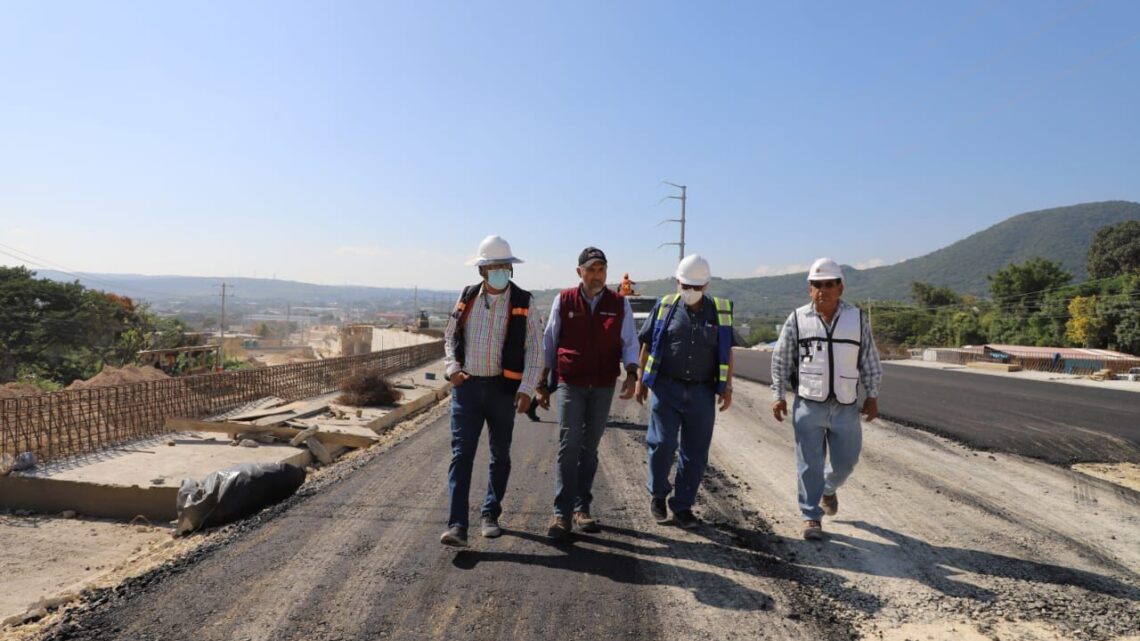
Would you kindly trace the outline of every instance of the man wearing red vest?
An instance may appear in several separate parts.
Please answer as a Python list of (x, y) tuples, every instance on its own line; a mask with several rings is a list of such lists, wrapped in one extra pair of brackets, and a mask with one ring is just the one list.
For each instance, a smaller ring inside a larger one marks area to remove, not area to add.
[(585, 532), (597, 532), (601, 528), (591, 515), (592, 485), (598, 464), (597, 449), (607, 421), (617, 379), (623, 362), (627, 373), (620, 398), (630, 399), (635, 391), (639, 348), (630, 305), (623, 297), (606, 287), (607, 263), (605, 253), (594, 247), (588, 247), (580, 253), (577, 272), (582, 282), (576, 287), (564, 290), (554, 301), (544, 334), (546, 370), (538, 387), (538, 398), (545, 408), (549, 406), (549, 392), (545, 387), (546, 373), (553, 369), (561, 382), (560, 429), (554, 516), (547, 535), (555, 540), (567, 540), (571, 536), (572, 522)]
[(543, 365), (541, 329), (537, 314), (532, 312), (532, 295), (512, 282), (513, 264), (523, 262), (514, 256), (507, 241), (499, 236), (488, 236), (468, 264), (477, 266), (483, 281), (464, 289), (451, 316), (445, 332), (445, 371), (452, 385), (451, 402), (452, 455), (448, 473), (450, 503), (448, 529), (441, 535), (441, 544), (460, 547), (467, 547), (468, 505), (473, 464), (483, 424), (487, 424), (490, 455), (488, 484), (481, 512), (481, 535), (488, 538), (500, 537), (499, 518), (511, 468), (510, 453), (515, 413), (525, 413), (529, 406)]

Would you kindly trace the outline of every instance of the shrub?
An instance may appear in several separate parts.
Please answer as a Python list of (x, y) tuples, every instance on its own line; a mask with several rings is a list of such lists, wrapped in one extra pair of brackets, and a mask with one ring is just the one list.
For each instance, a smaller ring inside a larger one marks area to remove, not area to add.
[(402, 393), (398, 390), (381, 374), (375, 370), (367, 370), (350, 376), (344, 379), (340, 386), (343, 393), (338, 399), (339, 403), (359, 407), (392, 405), (402, 397)]

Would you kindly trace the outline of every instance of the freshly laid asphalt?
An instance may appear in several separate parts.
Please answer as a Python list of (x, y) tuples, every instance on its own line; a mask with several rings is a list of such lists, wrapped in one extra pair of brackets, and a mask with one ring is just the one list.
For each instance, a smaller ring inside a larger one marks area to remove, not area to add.
[[(1070, 464), (1079, 462), (1140, 463), (1140, 393), (963, 372), (894, 365), (885, 363), (878, 410), (885, 419), (930, 431), (965, 443), (975, 448), (1013, 453), (1057, 464)], [(737, 349), (735, 353), (735, 375), (766, 384), (771, 384), (769, 352)]]

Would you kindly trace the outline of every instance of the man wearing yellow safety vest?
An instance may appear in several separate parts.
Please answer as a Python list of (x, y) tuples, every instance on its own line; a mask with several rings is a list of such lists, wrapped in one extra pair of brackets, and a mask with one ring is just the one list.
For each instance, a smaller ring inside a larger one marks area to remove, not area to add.
[(795, 310), (786, 320), (771, 361), (772, 388), (774, 392), (773, 416), (782, 422), (788, 411), (784, 390), (793, 389), (795, 397), (792, 413), (798, 477), (798, 502), (804, 521), (803, 538), (815, 540), (823, 538), (822, 517), (835, 515), (838, 510), (837, 490), (852, 473), (860, 455), (862, 434), (857, 403), (857, 385), (862, 384), (866, 397), (862, 410), (868, 421), (875, 420), (882, 369), (869, 322), (860, 309), (841, 300), (844, 279), (840, 266), (831, 258), (820, 258), (813, 263), (807, 277), (811, 302)]
[[(675, 275), (678, 291), (659, 299), (641, 329), (640, 377), (635, 392), (637, 401), (642, 404), (652, 389), (651, 412), (647, 434), (650, 505), (651, 515), (658, 524), (670, 523), (667, 507), (673, 512), (673, 522), (684, 529), (696, 528), (701, 523), (691, 510), (707, 464), (715, 419), (717, 396), (721, 411), (728, 409), (732, 400), (732, 351), (735, 341), (732, 325), (732, 304), (730, 300), (710, 297), (705, 294), (711, 275), (708, 261), (696, 253), (680, 260)], [(679, 444), (680, 448), (674, 484), (669, 483), (669, 474)]]
[(441, 537), (441, 544), (461, 547), (467, 547), (468, 504), (473, 464), (483, 424), (487, 423), (490, 456), (488, 484), (481, 512), (481, 535), (488, 538), (500, 537), (499, 518), (511, 468), (510, 453), (515, 414), (527, 412), (543, 367), (542, 327), (537, 313), (532, 313), (532, 295), (512, 282), (513, 264), (523, 262), (513, 255), (507, 241), (498, 236), (487, 236), (468, 265), (476, 265), (483, 280), (463, 290), (445, 330), (445, 372), (453, 387), (451, 395), (451, 460), (448, 473), (449, 499), (448, 529)]

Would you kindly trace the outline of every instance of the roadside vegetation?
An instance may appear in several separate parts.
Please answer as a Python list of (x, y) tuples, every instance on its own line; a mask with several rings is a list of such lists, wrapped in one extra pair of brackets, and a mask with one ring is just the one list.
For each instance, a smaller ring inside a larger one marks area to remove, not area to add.
[(1073, 276), (1057, 261), (1039, 257), (1007, 265), (989, 276), (989, 299), (960, 294), (951, 289), (921, 282), (912, 283), (912, 302), (878, 302), (861, 304), (870, 312), (876, 338), (888, 347), (951, 346), (987, 343), (1111, 349), (1140, 355), (1140, 221), (1128, 221), (1097, 230), (1087, 254), (1088, 281), (1073, 284)]
[(0, 384), (16, 381), (33, 384), (45, 391), (56, 391), (76, 380), (89, 378), (102, 370), (105, 364), (116, 367), (133, 364), (138, 350), (177, 347), (185, 342), (185, 327), (177, 320), (160, 318), (144, 304), (136, 304), (132, 299), (84, 287), (77, 282), (67, 283), (40, 278), (26, 267), (0, 267)]

